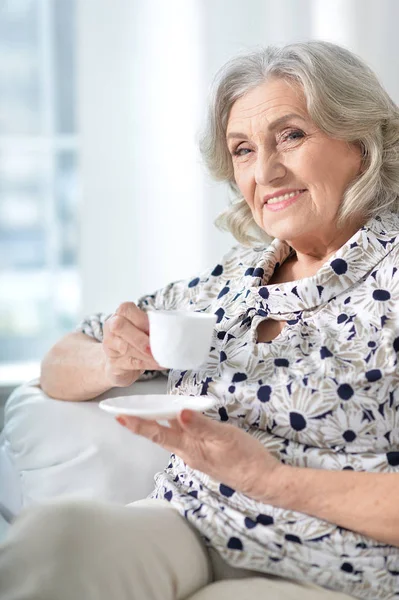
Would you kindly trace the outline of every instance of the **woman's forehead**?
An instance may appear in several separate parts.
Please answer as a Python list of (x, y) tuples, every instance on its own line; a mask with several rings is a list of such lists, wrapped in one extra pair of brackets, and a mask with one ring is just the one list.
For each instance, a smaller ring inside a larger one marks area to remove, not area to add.
[(252, 122), (262, 121), (266, 125), (287, 114), (296, 114), (303, 118), (309, 118), (307, 111), (306, 100), (302, 88), (298, 85), (283, 79), (272, 78), (266, 81), (248, 92), (236, 101), (233, 105), (230, 111), (227, 127), (227, 133), (241, 124), (250, 126)]

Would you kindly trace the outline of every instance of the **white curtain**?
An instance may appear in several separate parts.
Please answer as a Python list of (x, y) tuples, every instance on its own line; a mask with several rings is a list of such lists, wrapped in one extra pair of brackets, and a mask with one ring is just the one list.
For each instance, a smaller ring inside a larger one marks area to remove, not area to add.
[(394, 99), (399, 100), (399, 83), (397, 79), (398, 39), (394, 30), (398, 21), (399, 3), (394, 0), (190, 0), (79, 0), (79, 40), (78, 55), (82, 190), (81, 209), (81, 244), (80, 253), (83, 295), (82, 314), (96, 310), (112, 311), (122, 301), (136, 299), (142, 293), (150, 292), (172, 280), (189, 276), (214, 263), (235, 242), (230, 236), (215, 229), (212, 222), (228, 201), (225, 187), (211, 182), (201, 164), (196, 142), (198, 132), (205, 114), (207, 90), (214, 73), (229, 57), (246, 48), (273, 43), (279, 44), (314, 38), (330, 40), (344, 45), (361, 55), (377, 72)]

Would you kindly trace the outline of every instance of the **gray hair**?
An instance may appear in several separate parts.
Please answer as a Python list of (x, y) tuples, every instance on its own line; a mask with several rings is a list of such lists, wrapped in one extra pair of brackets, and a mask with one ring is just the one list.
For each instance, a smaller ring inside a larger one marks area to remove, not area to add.
[(363, 168), (361, 175), (352, 182), (345, 191), (338, 217), (339, 226), (351, 218), (361, 216), (366, 220), (386, 208), (399, 213), (399, 110), (382, 86), (373, 71), (358, 57), (348, 50), (332, 43), (320, 41), (310, 41), (288, 45), (281, 48), (271, 46), (244, 54), (230, 60), (216, 75), (210, 100), (207, 123), (200, 141), (200, 149), (206, 165), (214, 179), (228, 183), (233, 195), (229, 208), (216, 219), (217, 227), (230, 231), (239, 242), (249, 246), (268, 239), (264, 231), (255, 223), (250, 209), (240, 193), (234, 179), (232, 160), (226, 144), (226, 129), (231, 108), (237, 100), (271, 76), (282, 78), (300, 84), (303, 89), (310, 117), (319, 129), (332, 137), (357, 144), (362, 148)]

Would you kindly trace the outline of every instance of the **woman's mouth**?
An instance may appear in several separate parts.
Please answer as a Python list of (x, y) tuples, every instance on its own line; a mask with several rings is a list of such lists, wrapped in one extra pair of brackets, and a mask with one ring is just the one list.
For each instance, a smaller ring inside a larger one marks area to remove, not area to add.
[(297, 201), (307, 190), (305, 189), (303, 190), (294, 190), (290, 192), (285, 193), (269, 198), (265, 201), (264, 206), (268, 209), (272, 211), (277, 211), (286, 208)]

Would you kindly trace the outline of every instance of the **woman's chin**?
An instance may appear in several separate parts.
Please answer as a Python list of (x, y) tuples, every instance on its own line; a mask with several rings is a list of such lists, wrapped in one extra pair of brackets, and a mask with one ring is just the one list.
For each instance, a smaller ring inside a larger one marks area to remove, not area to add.
[(276, 218), (271, 219), (269, 218), (263, 218), (262, 229), (269, 235), (274, 238), (277, 238), (283, 240), (291, 240), (304, 234), (304, 230), (308, 229), (305, 224), (298, 223), (298, 219), (286, 217), (287, 218), (282, 217), (278, 219)]

